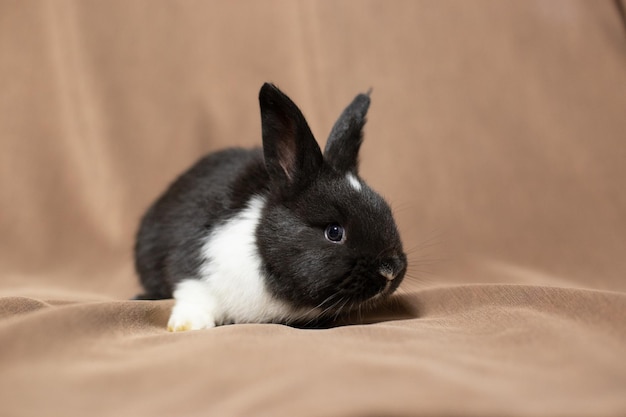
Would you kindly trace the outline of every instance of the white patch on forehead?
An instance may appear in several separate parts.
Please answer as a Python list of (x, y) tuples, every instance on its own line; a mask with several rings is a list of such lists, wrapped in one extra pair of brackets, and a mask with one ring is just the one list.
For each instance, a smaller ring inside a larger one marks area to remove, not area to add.
[(346, 174), (346, 178), (351, 187), (357, 191), (361, 191), (362, 190), (362, 186), (359, 180), (358, 180), (354, 174), (350, 173)]

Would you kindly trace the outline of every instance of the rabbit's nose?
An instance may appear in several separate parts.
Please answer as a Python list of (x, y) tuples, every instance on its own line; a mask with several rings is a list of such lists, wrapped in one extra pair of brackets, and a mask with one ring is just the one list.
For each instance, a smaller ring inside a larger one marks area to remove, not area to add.
[(394, 279), (396, 274), (390, 269), (385, 266), (382, 266), (379, 271), (380, 275), (381, 275), (390, 281)]
[(381, 261), (379, 269), (379, 274), (384, 277), (389, 281), (391, 281), (397, 277), (400, 272), (404, 269), (404, 262), (400, 258), (394, 257)]

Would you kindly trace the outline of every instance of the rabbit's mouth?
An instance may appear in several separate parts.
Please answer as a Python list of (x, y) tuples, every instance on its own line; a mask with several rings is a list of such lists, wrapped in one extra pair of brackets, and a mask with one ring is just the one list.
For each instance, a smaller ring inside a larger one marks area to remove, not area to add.
[(372, 301), (385, 298), (396, 290), (403, 278), (406, 270), (406, 262), (404, 257), (393, 257), (382, 260), (360, 259), (356, 264), (349, 275), (339, 284), (339, 291), (343, 297), (349, 299), (355, 305), (365, 302)]

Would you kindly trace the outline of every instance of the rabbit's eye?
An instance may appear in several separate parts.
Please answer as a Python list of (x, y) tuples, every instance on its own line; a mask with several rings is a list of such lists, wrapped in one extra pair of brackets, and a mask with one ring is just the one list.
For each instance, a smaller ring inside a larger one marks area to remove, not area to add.
[(342, 243), (345, 239), (345, 232), (343, 227), (334, 223), (327, 226), (325, 230), (325, 235), (326, 239), (334, 243)]

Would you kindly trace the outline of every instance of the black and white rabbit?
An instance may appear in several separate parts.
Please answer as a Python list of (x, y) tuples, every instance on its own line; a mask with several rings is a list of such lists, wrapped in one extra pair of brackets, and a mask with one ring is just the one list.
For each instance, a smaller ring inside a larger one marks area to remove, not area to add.
[(207, 155), (177, 179), (144, 215), (138, 232), (135, 250), (136, 267), (145, 291), (138, 299), (176, 298), (167, 329), (177, 331), (207, 328), (228, 323), (274, 322), (293, 323), (333, 315), (388, 296), (398, 287), (406, 271), (407, 263), (397, 228), (388, 204), (358, 176), (358, 152), (362, 142), (362, 131), (370, 101), (369, 94), (359, 94), (344, 111), (332, 129), (323, 155), (303, 115), (296, 105), (274, 85), (265, 83), (259, 93), (262, 127), (263, 148), (249, 150), (234, 148)]

